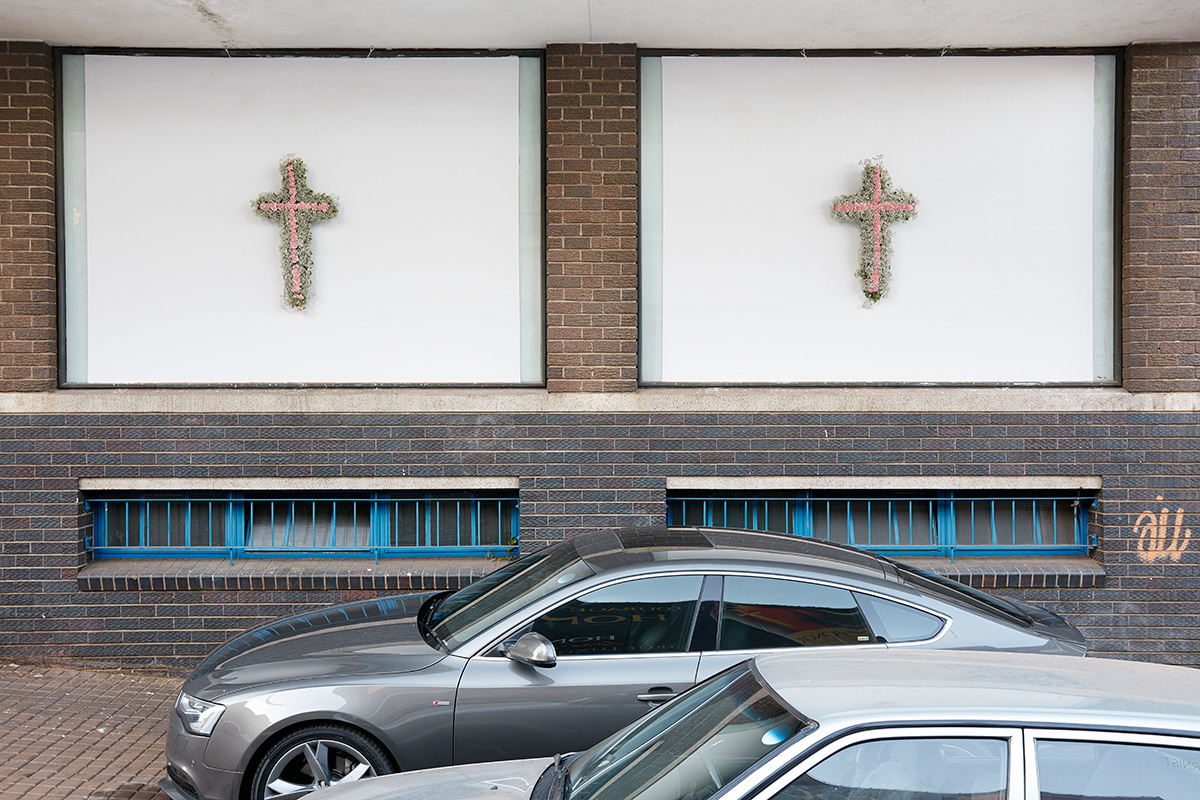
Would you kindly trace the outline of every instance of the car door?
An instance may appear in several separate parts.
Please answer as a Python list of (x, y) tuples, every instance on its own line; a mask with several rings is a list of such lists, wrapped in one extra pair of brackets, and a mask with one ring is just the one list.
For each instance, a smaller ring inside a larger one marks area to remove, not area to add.
[(769, 576), (725, 575), (714, 638), (703, 646), (697, 680), (702, 680), (732, 665), (761, 653), (804, 647), (857, 646), (884, 647), (870, 627), (852, 592), (845, 588), (817, 582)]
[(506, 642), (529, 630), (545, 635), (557, 648), (557, 665), (545, 669), (517, 663), (501, 655), (499, 646), (489, 648), (470, 660), (461, 679), (455, 703), (454, 759), (456, 763), (552, 755), (585, 749), (696, 682), (699, 655), (689, 649), (703, 578), (696, 574), (637, 578), (594, 589), (565, 602), (507, 634)]

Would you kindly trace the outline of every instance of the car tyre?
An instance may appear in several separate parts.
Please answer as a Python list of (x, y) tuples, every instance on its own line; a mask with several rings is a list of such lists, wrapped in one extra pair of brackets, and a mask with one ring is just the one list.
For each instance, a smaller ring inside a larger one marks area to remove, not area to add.
[(397, 771), (394, 762), (378, 743), (355, 729), (342, 725), (326, 724), (306, 726), (293, 731), (270, 746), (254, 771), (250, 796), (251, 800), (293, 800), (319, 788)]

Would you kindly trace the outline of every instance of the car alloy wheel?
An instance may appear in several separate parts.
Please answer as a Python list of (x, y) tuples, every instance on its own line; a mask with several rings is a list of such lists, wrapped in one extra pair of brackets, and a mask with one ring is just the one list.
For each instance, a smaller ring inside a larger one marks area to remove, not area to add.
[(251, 797), (255, 800), (294, 800), (320, 788), (396, 771), (390, 758), (375, 742), (348, 727), (328, 725), (302, 728), (278, 741), (267, 752), (254, 774)]

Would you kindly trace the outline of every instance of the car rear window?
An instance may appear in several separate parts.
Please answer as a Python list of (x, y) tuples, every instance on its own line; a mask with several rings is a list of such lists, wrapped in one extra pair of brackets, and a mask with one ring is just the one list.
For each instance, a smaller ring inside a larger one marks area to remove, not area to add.
[(942, 618), (910, 606), (867, 594), (855, 593), (856, 598), (868, 617), (876, 635), (882, 641), (890, 643), (918, 642), (931, 639), (941, 631), (945, 623)]

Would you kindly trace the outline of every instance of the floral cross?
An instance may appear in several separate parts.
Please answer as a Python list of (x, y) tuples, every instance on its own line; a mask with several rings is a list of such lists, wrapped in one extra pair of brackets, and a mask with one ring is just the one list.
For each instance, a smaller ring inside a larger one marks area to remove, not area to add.
[(262, 193), (255, 202), (255, 211), (261, 217), (281, 221), (281, 252), (286, 283), (285, 300), (293, 309), (304, 310), (310, 293), (312, 265), (310, 225), (334, 218), (338, 212), (336, 202), (328, 195), (313, 192), (306, 184), (306, 169), (302, 160), (290, 155), (281, 162), (280, 169), (284, 187), (278, 193)]
[(866, 160), (862, 175), (862, 188), (858, 194), (838, 197), (833, 204), (833, 214), (838, 220), (858, 221), (860, 228), (860, 260), (857, 274), (861, 280), (868, 308), (886, 294), (890, 278), (891, 246), (890, 223), (909, 220), (916, 216), (916, 199), (910, 194), (898, 189), (892, 190), (890, 175), (883, 169), (881, 158)]

